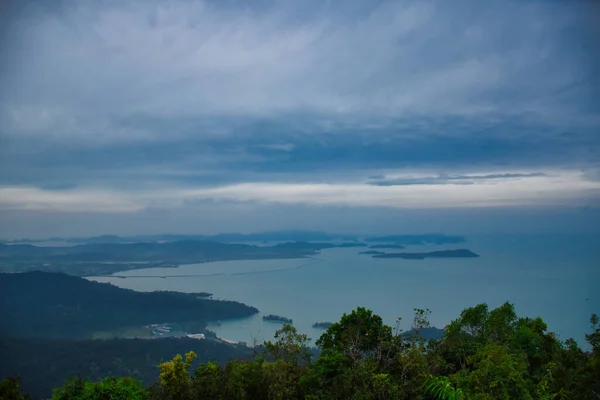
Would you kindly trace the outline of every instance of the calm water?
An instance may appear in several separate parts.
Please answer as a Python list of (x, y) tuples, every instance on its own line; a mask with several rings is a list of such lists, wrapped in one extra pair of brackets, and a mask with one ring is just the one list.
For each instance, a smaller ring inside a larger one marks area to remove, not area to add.
[(585, 332), (589, 332), (589, 317), (592, 312), (600, 313), (600, 293), (597, 289), (600, 282), (600, 242), (598, 237), (519, 236), (469, 237), (466, 245), (410, 246), (407, 251), (441, 250), (465, 247), (481, 255), (475, 259), (430, 259), (422, 260), (378, 259), (356, 254), (364, 248), (329, 249), (310, 259), (232, 261), (186, 265), (173, 269), (148, 269), (117, 273), (128, 278), (100, 277), (91, 279), (141, 291), (168, 290), (187, 292), (211, 291), (217, 299), (236, 300), (259, 308), (260, 314), (243, 320), (222, 322), (220, 327), (211, 327), (218, 335), (231, 340), (251, 342), (269, 339), (280, 325), (262, 321), (262, 315), (273, 314), (293, 318), (295, 327), (315, 340), (323, 331), (311, 328), (315, 321), (337, 321), (342, 314), (358, 306), (368, 307), (383, 317), (388, 324), (393, 324), (397, 317), (403, 317), (402, 327), (407, 330), (414, 308), (430, 308), (433, 326), (443, 327), (466, 307), (486, 301), (490, 307), (500, 306), (506, 300), (514, 303), (520, 316), (541, 316), (562, 339), (573, 337), (582, 345)]

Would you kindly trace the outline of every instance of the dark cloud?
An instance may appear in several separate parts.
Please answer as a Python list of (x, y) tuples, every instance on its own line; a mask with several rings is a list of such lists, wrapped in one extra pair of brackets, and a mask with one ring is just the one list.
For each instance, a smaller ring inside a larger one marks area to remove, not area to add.
[[(472, 183), (538, 182), (545, 196), (527, 198), (529, 203), (595, 204), (600, 163), (600, 99), (598, 30), (592, 17), (600, 9), (589, 2), (510, 1), (487, 3), (463, 0), (422, 2), (396, 1), (293, 2), (275, 1), (202, 1), (144, 2), (124, 0), (111, 2), (37, 1), (12, 2), (0, 25), (0, 185), (11, 209), (34, 205), (66, 211), (70, 193), (86, 207), (114, 210), (167, 209), (157, 193), (184, 193), (166, 202), (172, 207), (217, 207), (217, 203), (260, 197), (237, 188), (216, 201), (206, 189), (267, 182), (276, 194), (292, 203), (295, 198), (277, 193), (288, 185), (323, 184), (316, 191), (328, 201), (339, 201), (346, 188), (358, 198), (357, 204), (392, 204), (398, 186), (463, 186), (463, 192), (452, 194), (455, 202), (468, 201), (471, 194), (490, 207), (495, 204), (470, 188)], [(498, 191), (501, 204), (513, 204), (517, 195)], [(188, 193), (196, 189), (204, 192), (195, 197)], [(409, 193), (422, 197), (421, 188)], [(18, 202), (25, 195), (31, 204)]]
[[(164, 183), (188, 186), (222, 185), (230, 183), (254, 181), (321, 182), (352, 179), (363, 180), (369, 176), (395, 170), (423, 170), (458, 175), (468, 172), (531, 170), (542, 172), (559, 167), (569, 169), (594, 167), (599, 159), (600, 138), (591, 132), (545, 137), (530, 133), (532, 126), (513, 124), (498, 125), (494, 129), (478, 130), (476, 126), (465, 128), (468, 121), (449, 121), (419, 129), (400, 125), (392, 127), (364, 129), (358, 132), (347, 128), (332, 132), (316, 131), (306, 134), (281, 122), (246, 123), (234, 122), (222, 126), (234, 126), (228, 134), (210, 136), (145, 140), (82, 145), (62, 140), (11, 138), (0, 162), (0, 185), (26, 184), (41, 187), (70, 184), (136, 187)], [(385, 184), (380, 178), (372, 184)]]

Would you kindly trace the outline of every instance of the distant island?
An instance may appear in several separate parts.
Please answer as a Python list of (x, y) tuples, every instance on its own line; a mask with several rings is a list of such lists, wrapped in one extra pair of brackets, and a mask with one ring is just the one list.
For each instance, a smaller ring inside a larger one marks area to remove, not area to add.
[(261, 246), (246, 244), (188, 240), (182, 241), (151, 243), (95, 243), (70, 246), (37, 246), (29, 244), (0, 244), (0, 272), (24, 272), (31, 271), (60, 272), (78, 276), (104, 276), (123, 271), (144, 268), (172, 268), (182, 264), (191, 264), (217, 261), (238, 260), (276, 259), (302, 258), (317, 254), (321, 250), (339, 247), (358, 247), (367, 245), (360, 243), (319, 243), (302, 241), (281, 243), (269, 246)]
[(330, 322), (317, 322), (312, 325), (313, 328), (322, 329), (327, 329), (334, 323)]
[(332, 234), (320, 231), (304, 230), (279, 230), (277, 231), (262, 232), (242, 234), (244, 233), (222, 233), (209, 235), (193, 234), (165, 234), (122, 236), (107, 234), (98, 236), (86, 237), (56, 237), (45, 239), (25, 239), (11, 240), (10, 243), (36, 243), (47, 242), (81, 244), (92, 244), (120, 243), (161, 242), (192, 241), (210, 241), (226, 243), (242, 243), (263, 242), (261, 243), (292, 241), (357, 241), (357, 235), (339, 234)]
[(465, 249), (459, 249), (455, 250), (451, 250), (437, 251), (422, 253), (391, 253), (377, 254), (372, 257), (374, 258), (390, 258), (413, 259), (438, 258), (472, 258), (479, 257), (479, 255), (469, 250)]
[(264, 321), (273, 322), (277, 322), (282, 323), (293, 324), (293, 320), (292, 319), (276, 315), (270, 314), (262, 317)]
[[(122, 271), (150, 268), (174, 268), (184, 264), (193, 264), (218, 261), (304, 258), (313, 256), (326, 249), (364, 247), (369, 243), (371, 249), (402, 249), (404, 245), (461, 243), (465, 241), (464, 237), (441, 234), (393, 235), (387, 236), (366, 236), (331, 234), (315, 231), (290, 230), (247, 234), (233, 233), (210, 235), (176, 235), (172, 234), (129, 236), (105, 235), (86, 238), (53, 238), (45, 240), (13, 240), (0, 245), (0, 272), (24, 272), (33, 271), (58, 272), (78, 276), (107, 276)], [(367, 252), (359, 253), (390, 258), (424, 258), (420, 253), (401, 256)], [(453, 257), (458, 255), (439, 255)]]
[(384, 242), (408, 245), (412, 245), (433, 244), (437, 245), (444, 244), (457, 244), (466, 242), (466, 240), (463, 236), (449, 235), (432, 233), (430, 234), (404, 235), (395, 235), (371, 237), (365, 238), (365, 242)]
[(276, 231), (249, 233), (222, 233), (209, 235), (191, 234), (166, 234), (123, 236), (109, 234), (89, 237), (55, 237), (44, 239), (14, 239), (2, 241), (6, 243), (15, 244), (32, 244), (50, 242), (54, 243), (83, 244), (97, 244), (120, 243), (126, 244), (137, 243), (158, 243), (188, 241), (207, 241), (225, 243), (262, 243), (285, 242), (346, 242), (348, 246), (359, 245), (361, 240), (368, 242), (383, 242), (407, 245), (424, 244), (450, 244), (463, 243), (467, 240), (462, 236), (437, 233), (415, 234), (403, 234), (383, 236), (373, 236), (361, 234), (339, 234), (307, 230), (280, 230)]
[(370, 245), (369, 248), (372, 249), (403, 249), (406, 247), (405, 246), (398, 244), (380, 244), (376, 245)]
[(367, 250), (369, 251), (364, 251), (357, 253), (359, 254), (372, 255), (385, 254), (385, 252), (378, 251), (374, 250)]

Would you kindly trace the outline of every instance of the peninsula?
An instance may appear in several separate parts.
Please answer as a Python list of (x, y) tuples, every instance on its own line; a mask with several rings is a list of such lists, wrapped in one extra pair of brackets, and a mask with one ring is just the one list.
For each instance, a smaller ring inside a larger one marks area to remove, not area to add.
[(20, 273), (0, 273), (0, 286), (2, 290), (2, 324), (0, 324), (0, 337), (91, 339), (101, 332), (113, 332), (116, 337), (126, 336), (127, 331), (139, 331), (146, 325), (169, 323), (187, 326), (194, 332), (205, 333), (207, 324), (213, 321), (244, 318), (259, 313), (257, 309), (238, 302), (207, 299), (208, 293), (185, 293), (169, 291), (143, 292), (120, 288), (107, 283), (101, 283), (61, 273), (52, 273), (35, 271)]
[(24, 272), (33, 271), (58, 272), (78, 276), (102, 276), (133, 269), (162, 267), (163, 268), (172, 268), (182, 264), (191, 264), (230, 260), (278, 259), (301, 258), (312, 256), (325, 249), (365, 246), (361, 243), (316, 243), (303, 241), (282, 243), (268, 246), (259, 246), (247, 244), (213, 242), (209, 241), (187, 240), (159, 243), (95, 243), (70, 246), (37, 246), (29, 244), (0, 244), (0, 272)]

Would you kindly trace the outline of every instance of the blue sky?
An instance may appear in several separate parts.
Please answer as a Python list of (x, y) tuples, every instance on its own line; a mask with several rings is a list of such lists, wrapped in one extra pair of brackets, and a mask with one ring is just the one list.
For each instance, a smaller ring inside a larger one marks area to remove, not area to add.
[(311, 228), (349, 232), (504, 232), (597, 231), (600, 201), (600, 67), (600, 7), (593, 1), (346, 1), (342, 2), (240, 1), (122, 1), (94, 2), (11, 2), (2, 14), (0, 77), (0, 235), (5, 237), (75, 235), (108, 233), (256, 231), (283, 228)]

